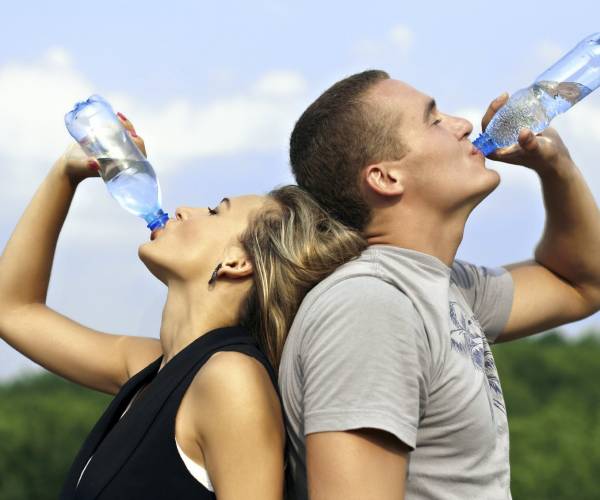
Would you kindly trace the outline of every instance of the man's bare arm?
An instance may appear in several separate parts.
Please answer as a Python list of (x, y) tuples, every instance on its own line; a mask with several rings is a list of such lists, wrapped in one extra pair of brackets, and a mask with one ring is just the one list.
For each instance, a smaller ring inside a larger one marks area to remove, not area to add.
[[(542, 237), (536, 248), (533, 260), (504, 266), (510, 271), (514, 284), (514, 296), (512, 309), (505, 329), (499, 337), (498, 342), (519, 338), (587, 317), (600, 309), (600, 211), (584, 178), (571, 158), (568, 150), (557, 132), (553, 128), (548, 128), (539, 135), (525, 129), (521, 130), (518, 144), (498, 151), (489, 158), (513, 164), (525, 166), (535, 171), (540, 178), (546, 212), (546, 223)], [(483, 129), (505, 100), (493, 102), (482, 121)]]
[(375, 429), (359, 429), (350, 431), (336, 432), (324, 432), (309, 434), (306, 439), (309, 500), (404, 500), (409, 448), (390, 433)]

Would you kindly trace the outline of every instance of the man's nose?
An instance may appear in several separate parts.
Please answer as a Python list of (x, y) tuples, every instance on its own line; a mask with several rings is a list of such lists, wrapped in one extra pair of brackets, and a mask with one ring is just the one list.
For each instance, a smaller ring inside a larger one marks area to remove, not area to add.
[(456, 125), (456, 132), (459, 139), (461, 140), (469, 137), (473, 130), (473, 124), (468, 120), (464, 118), (460, 117), (454, 117)]

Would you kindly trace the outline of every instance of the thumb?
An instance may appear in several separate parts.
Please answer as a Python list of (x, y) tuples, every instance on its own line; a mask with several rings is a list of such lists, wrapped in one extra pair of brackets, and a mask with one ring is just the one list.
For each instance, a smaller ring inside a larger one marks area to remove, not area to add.
[(537, 139), (535, 135), (531, 130), (527, 129), (521, 129), (518, 139), (519, 143), (522, 149), (529, 153), (533, 153), (539, 149), (539, 145)]

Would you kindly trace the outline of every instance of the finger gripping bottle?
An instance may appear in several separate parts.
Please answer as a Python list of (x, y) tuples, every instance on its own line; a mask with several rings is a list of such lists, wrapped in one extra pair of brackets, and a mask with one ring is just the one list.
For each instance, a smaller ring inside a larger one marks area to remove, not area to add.
[(95, 158), (100, 166), (99, 172), (113, 198), (127, 211), (143, 218), (151, 231), (165, 226), (169, 215), (162, 210), (160, 186), (153, 168), (136, 145), (108, 102), (99, 95), (93, 95), (86, 100), (76, 103), (73, 109), (65, 115), (65, 124), (70, 134), (80, 145), (87, 155)]
[(473, 143), (486, 156), (497, 149), (517, 143), (520, 129), (528, 128), (535, 133), (543, 131), (554, 117), (569, 110), (572, 106), (588, 95), (600, 85), (600, 32), (585, 38), (573, 49), (538, 77), (532, 85), (513, 94), (508, 101), (494, 116), (485, 130)]

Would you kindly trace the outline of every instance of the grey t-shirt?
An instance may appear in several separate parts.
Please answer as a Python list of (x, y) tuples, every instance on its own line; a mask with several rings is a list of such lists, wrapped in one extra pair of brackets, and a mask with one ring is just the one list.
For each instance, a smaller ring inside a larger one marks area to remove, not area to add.
[(374, 427), (389, 432), (410, 447), (406, 499), (510, 500), (509, 444), (506, 412), (500, 383), (489, 345), (503, 329), (510, 313), (513, 295), (513, 284), (509, 273), (502, 268), (491, 269), (456, 260), (451, 268), (435, 257), (417, 251), (384, 245), (372, 245), (358, 258), (342, 266), (308, 293), (297, 314), (285, 345), (279, 371), (281, 393), (290, 428), (290, 461), (298, 499), (307, 499), (305, 437), (312, 433)]

